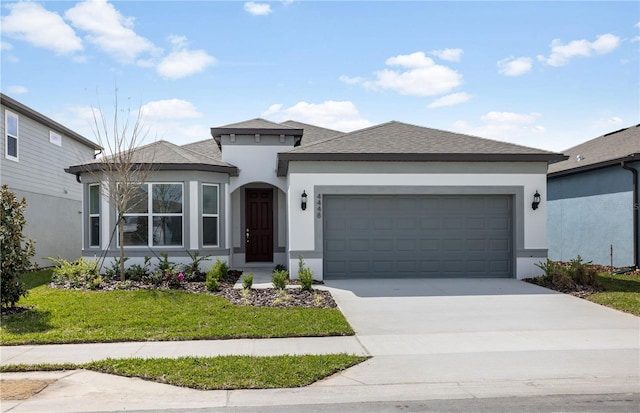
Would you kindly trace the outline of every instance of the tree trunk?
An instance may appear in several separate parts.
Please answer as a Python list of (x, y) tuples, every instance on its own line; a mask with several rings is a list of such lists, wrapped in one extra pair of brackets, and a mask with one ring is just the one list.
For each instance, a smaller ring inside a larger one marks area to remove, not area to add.
[(120, 280), (125, 283), (125, 263), (124, 240), (124, 220), (120, 217), (118, 222), (119, 242), (119, 251), (120, 259), (119, 264)]

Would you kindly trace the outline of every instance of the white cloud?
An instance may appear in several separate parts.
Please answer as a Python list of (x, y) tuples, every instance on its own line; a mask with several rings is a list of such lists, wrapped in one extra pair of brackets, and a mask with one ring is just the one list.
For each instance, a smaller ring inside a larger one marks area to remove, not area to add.
[(519, 76), (528, 73), (532, 68), (532, 59), (528, 57), (518, 57), (518, 58), (511, 56), (511, 57), (503, 59), (497, 62), (499, 73), (508, 76)]
[(34, 46), (50, 50), (60, 55), (66, 55), (83, 50), (82, 42), (71, 27), (65, 23), (61, 16), (56, 13), (47, 10), (39, 4), (31, 2), (21, 2), (5, 6), (11, 11), (8, 15), (2, 17), (0, 23), (2, 34), (30, 43)]
[(323, 127), (344, 131), (351, 131), (364, 128), (372, 125), (372, 123), (361, 116), (356, 106), (351, 101), (330, 101), (332, 100), (317, 104), (310, 103), (302, 101), (297, 103), (289, 108), (283, 109), (283, 105), (279, 104), (272, 105), (260, 115), (264, 117), (269, 117), (277, 122), (285, 121), (290, 119)]
[(499, 112), (493, 111), (483, 115), (480, 119), (480, 123), (476, 125), (472, 125), (465, 121), (459, 121), (454, 123), (453, 129), (458, 132), (493, 139), (500, 140), (523, 145), (535, 147), (540, 147), (540, 138), (546, 134), (546, 128), (538, 123), (541, 114), (535, 112), (531, 113)]
[(339, 80), (347, 84), (352, 85), (361, 83), (367, 80), (361, 77), (351, 77), (343, 75), (339, 77)]
[(264, 3), (258, 3), (251, 1), (244, 3), (244, 10), (249, 13), (256, 16), (263, 16), (272, 13), (271, 5)]
[(420, 51), (407, 55), (400, 55), (392, 57), (387, 59), (385, 63), (390, 66), (400, 66), (410, 68), (424, 68), (429, 67), (435, 65), (432, 59), (425, 56), (424, 52)]
[(456, 71), (444, 66), (435, 64), (431, 58), (425, 56), (424, 52), (420, 51), (411, 54), (394, 56), (386, 60), (387, 66), (400, 66), (398, 70), (385, 69), (375, 72), (376, 79), (370, 80), (359, 77), (340, 76), (341, 81), (350, 84), (360, 84), (365, 87), (373, 90), (386, 89), (392, 90), (402, 95), (431, 96), (447, 93), (456, 87), (462, 84), (462, 76)]
[(548, 65), (557, 67), (566, 65), (573, 57), (590, 57), (593, 53), (600, 54), (605, 54), (610, 52), (619, 46), (620, 42), (620, 38), (611, 34), (604, 34), (599, 36), (592, 42), (585, 40), (574, 40), (564, 45), (559, 39), (554, 39), (551, 43), (551, 53), (548, 58), (542, 55), (537, 56), (538, 60)]
[(151, 101), (140, 108), (142, 116), (146, 120), (153, 120), (184, 119), (202, 118), (202, 113), (198, 112), (194, 105), (188, 101), (180, 99), (167, 99), (165, 100)]
[(0, 41), (0, 51), (5, 51), (12, 50), (13, 48), (12, 44), (2, 41)]
[(281, 104), (272, 104), (266, 111), (262, 112), (261, 116), (266, 118), (279, 113), (282, 109), (283, 105)]
[(204, 71), (210, 65), (215, 63), (215, 58), (209, 55), (203, 50), (179, 50), (173, 52), (164, 58), (157, 66), (157, 72), (162, 76), (169, 79), (177, 79), (192, 75)]
[(11, 85), (7, 87), (7, 91), (12, 94), (24, 94), (28, 92), (28, 90), (26, 87), (18, 85)]
[(147, 39), (139, 35), (133, 30), (134, 24), (134, 18), (124, 16), (111, 4), (104, 0), (87, 0), (76, 5), (65, 13), (65, 17), (70, 20), (73, 26), (89, 33), (85, 38), (118, 60), (125, 63), (132, 63), (141, 53), (157, 53), (158, 49)]
[(604, 118), (598, 119), (592, 122), (592, 126), (596, 127), (597, 128), (606, 128), (610, 127), (612, 128), (620, 126), (624, 125), (623, 124), (623, 119), (619, 117), (615, 116), (608, 118)]
[(428, 108), (434, 108), (457, 105), (469, 101), (472, 97), (466, 93), (462, 92), (463, 93), (456, 93), (444, 96), (434, 101), (426, 107)]
[(443, 60), (456, 62), (460, 61), (463, 51), (462, 49), (453, 49), (445, 48), (447, 49), (436, 50), (432, 50), (430, 53), (434, 55)]

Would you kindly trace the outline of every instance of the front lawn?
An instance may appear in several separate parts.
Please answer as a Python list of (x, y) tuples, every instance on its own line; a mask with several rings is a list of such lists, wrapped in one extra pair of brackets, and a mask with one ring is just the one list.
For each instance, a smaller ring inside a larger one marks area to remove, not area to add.
[(605, 290), (589, 295), (586, 299), (590, 301), (639, 316), (640, 316), (640, 276), (632, 274), (626, 274), (613, 275), (606, 273), (598, 273), (598, 279), (600, 284)]
[(175, 340), (290, 337), (345, 335), (352, 335), (353, 331), (339, 310), (331, 308), (262, 308), (233, 305), (223, 298), (205, 294), (195, 294), (182, 291), (163, 290), (109, 291), (85, 291), (54, 289), (47, 286), (51, 276), (50, 269), (24, 275), (24, 279), (29, 291), (28, 297), (20, 300), (17, 305), (30, 308), (22, 313), (3, 316), (0, 322), (0, 343), (4, 345), (97, 342)]
[(147, 380), (184, 387), (206, 390), (284, 388), (305, 386), (364, 361), (367, 357), (339, 354), (330, 355), (273, 356), (265, 357), (239, 356), (193, 357), (146, 359), (135, 358), (125, 359), (109, 359), (77, 365), (71, 364), (58, 365), (53, 364), (1, 366), (0, 372), (48, 371), (55, 370), (83, 369), (129, 377), (137, 377)]

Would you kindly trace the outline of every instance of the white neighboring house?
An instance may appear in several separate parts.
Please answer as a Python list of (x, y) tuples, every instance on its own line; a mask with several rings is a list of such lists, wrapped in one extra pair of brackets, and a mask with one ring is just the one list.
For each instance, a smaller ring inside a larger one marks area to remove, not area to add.
[(0, 141), (0, 185), (7, 184), (12, 192), (19, 198), (25, 197), (28, 204), (25, 214), (26, 221), (25, 236), (35, 241), (36, 253), (33, 262), (41, 266), (51, 266), (52, 262), (45, 258), (50, 257), (60, 257), (70, 260), (78, 259), (81, 246), (82, 230), (82, 191), (75, 178), (65, 173), (64, 169), (71, 163), (93, 159), (95, 151), (100, 149), (99, 145), (4, 94), (0, 94), (0, 127), (2, 134)]
[[(143, 257), (167, 253), (174, 262), (188, 262), (187, 250), (226, 260), (233, 269), (285, 264), (296, 279), (298, 259), (302, 257), (318, 279), (414, 277), (480, 277), (525, 278), (541, 272), (535, 265), (547, 257), (546, 211), (546, 176), (548, 163), (567, 159), (561, 154), (393, 121), (347, 134), (293, 121), (279, 123), (255, 119), (210, 129), (213, 138), (180, 147), (163, 140), (138, 149), (138, 162), (153, 158), (154, 170), (140, 190), (148, 202), (126, 214), (128, 230), (124, 240), (129, 264), (142, 261)], [(85, 233), (82, 255), (90, 258), (104, 254), (111, 259), (118, 256), (116, 241), (106, 250), (117, 215), (90, 176), (98, 164), (90, 162), (69, 167), (67, 172), (83, 177)], [(539, 194), (539, 204), (533, 209), (534, 195)]]

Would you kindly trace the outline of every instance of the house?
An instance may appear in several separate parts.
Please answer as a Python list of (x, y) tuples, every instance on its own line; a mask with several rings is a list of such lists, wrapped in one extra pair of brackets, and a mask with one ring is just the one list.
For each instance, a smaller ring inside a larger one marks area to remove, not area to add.
[(638, 170), (640, 166), (640, 124), (603, 135), (566, 150), (567, 160), (550, 165), (548, 173), (548, 221), (549, 257), (554, 260), (568, 261), (580, 255), (584, 260), (603, 265), (612, 265), (616, 267), (638, 266), (638, 212)]
[(25, 236), (35, 241), (36, 255), (32, 261), (41, 266), (49, 266), (53, 264), (46, 257), (60, 257), (70, 260), (76, 259), (82, 246), (81, 240), (82, 234), (82, 189), (77, 183), (74, 177), (64, 173), (64, 168), (70, 164), (93, 159), (95, 151), (101, 149), (95, 143), (8, 96), (0, 94), (2, 140), (0, 138), (0, 184), (6, 184), (19, 198), (23, 197), (27, 199)]
[[(300, 256), (318, 279), (353, 277), (500, 277), (525, 278), (540, 270), (534, 265), (547, 257), (546, 214), (546, 175), (548, 163), (566, 158), (561, 154), (393, 121), (346, 134), (294, 121), (275, 123), (260, 118), (243, 122), (211, 128), (211, 139), (179, 147), (163, 140), (139, 149), (141, 163), (154, 159), (149, 178), (140, 190), (141, 204), (124, 214), (128, 234), (124, 238), (129, 263), (141, 262), (143, 257), (167, 253), (175, 262), (188, 261), (188, 250), (226, 260), (234, 268), (286, 264), (295, 279)], [(117, 257), (116, 243), (109, 243), (117, 215), (89, 172), (100, 169), (95, 162), (70, 166), (67, 171), (78, 176), (83, 182), (85, 231), (83, 257)], [(542, 199), (535, 210), (532, 205), (536, 192)]]

